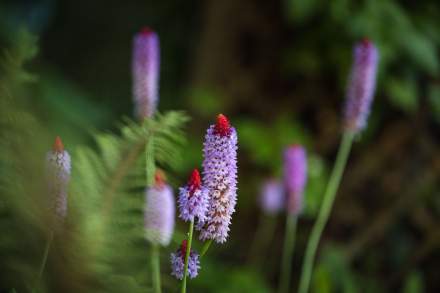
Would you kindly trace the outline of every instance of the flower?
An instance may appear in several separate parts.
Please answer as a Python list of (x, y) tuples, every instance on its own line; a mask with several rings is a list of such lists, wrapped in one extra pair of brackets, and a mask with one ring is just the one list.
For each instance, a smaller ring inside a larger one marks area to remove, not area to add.
[(185, 221), (192, 221), (197, 216), (198, 220), (203, 222), (205, 220), (206, 214), (208, 207), (208, 189), (201, 185), (200, 175), (198, 170), (194, 169), (187, 185), (179, 189), (179, 197), (178, 201), (180, 210), (180, 217)]
[[(185, 258), (187, 249), (187, 240), (183, 240), (181, 247), (175, 253), (171, 253), (171, 261), (172, 275), (176, 277), (177, 279), (181, 280), (183, 279), (184, 271)], [(188, 264), (188, 275), (191, 279), (196, 277), (200, 268), (199, 254), (192, 249), (191, 250), (189, 255)]]
[(61, 138), (57, 136), (52, 150), (47, 153), (46, 158), (46, 174), (48, 178), (49, 190), (51, 196), (53, 200), (53, 209), (56, 216), (60, 219), (66, 218), (67, 213), (67, 187), (70, 179), (71, 167), (71, 162), (69, 153), (64, 148)]
[(285, 150), (284, 155), (284, 184), (286, 189), (287, 199), (287, 210), (289, 213), (293, 213), (297, 215), (301, 212), (303, 205), (303, 195), (305, 186), (307, 179), (307, 164), (306, 151), (302, 146), (298, 145), (291, 145)]
[(283, 209), (285, 201), (284, 190), (283, 184), (279, 180), (273, 179), (269, 179), (264, 182), (262, 186), (259, 201), (260, 206), (263, 211), (268, 214), (275, 214)]
[(205, 221), (199, 221), (197, 228), (200, 232), (199, 238), (202, 240), (212, 239), (219, 243), (225, 242), (227, 238), (231, 221), (231, 217), (235, 209), (237, 197), (237, 134), (235, 128), (231, 126), (228, 120), (223, 114), (218, 115), (216, 124), (209, 127), (205, 138), (204, 149), (203, 174), (203, 183), (209, 191), (209, 203), (208, 210)]
[(374, 44), (369, 39), (365, 39), (354, 47), (354, 61), (352, 67), (348, 85), (345, 109), (345, 129), (354, 132), (358, 132), (365, 128), (374, 94), (376, 81), (378, 59), (378, 51)]
[(144, 216), (144, 223), (147, 240), (154, 244), (159, 244), (166, 247), (170, 242), (174, 230), (175, 218), (175, 206), (173, 192), (171, 187), (165, 183), (164, 175), (161, 171), (157, 171), (155, 175), (155, 181), (154, 186), (147, 188), (145, 193), (146, 197), (146, 202)]
[(159, 86), (160, 56), (159, 39), (156, 33), (145, 26), (140, 32), (135, 35), (133, 42), (132, 70), (133, 80), (133, 92), (136, 116), (141, 120), (147, 117), (151, 117), (155, 112), (157, 107)]

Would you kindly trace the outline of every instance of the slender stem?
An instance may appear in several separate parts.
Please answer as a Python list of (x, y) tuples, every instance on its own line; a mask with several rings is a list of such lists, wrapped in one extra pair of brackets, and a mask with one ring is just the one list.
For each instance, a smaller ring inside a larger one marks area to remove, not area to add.
[(185, 256), (184, 273), (183, 279), (182, 282), (181, 292), (184, 293), (186, 292), (186, 281), (188, 273), (188, 265), (191, 248), (192, 242), (193, 233), (194, 225), (194, 220), (195, 219), (191, 220), (189, 228), (188, 237), (187, 247)]
[(253, 240), (249, 255), (249, 263), (255, 265), (259, 264), (264, 257), (264, 252), (273, 238), (274, 231), (274, 227), (276, 222), (276, 215), (268, 215), (261, 213), (258, 227)]
[(160, 249), (159, 245), (155, 244), (152, 244), (151, 249), (151, 262), (152, 270), (153, 288), (153, 292), (157, 293), (161, 293), (161, 287), (160, 266)]
[(210, 240), (206, 241), (203, 246), (201, 250), (200, 257), (203, 257), (206, 253), (208, 250), (210, 246), (213, 241), (211, 238)]
[(51, 243), (53, 239), (53, 232), (51, 231), (47, 242), (43, 256), (42, 263), (41, 263), (39, 271), (34, 288), (31, 292), (35, 292), (37, 287), (38, 287), (40, 280), (42, 276), (47, 262), (48, 254), (50, 249)]
[(289, 213), (286, 218), (285, 233), (281, 266), (281, 276), (280, 276), (278, 292), (281, 293), (287, 293), (289, 289), (290, 280), (292, 263), (292, 258), (294, 249), (296, 229), (297, 217), (294, 213)]
[(342, 176), (350, 151), (354, 136), (354, 132), (347, 132), (344, 133), (338, 152), (336, 160), (324, 195), (322, 204), (316, 221), (313, 227), (307, 246), (303, 263), (302, 271), (298, 293), (308, 293), (312, 274), (314, 261), (317, 249), (321, 236), (329, 217)]

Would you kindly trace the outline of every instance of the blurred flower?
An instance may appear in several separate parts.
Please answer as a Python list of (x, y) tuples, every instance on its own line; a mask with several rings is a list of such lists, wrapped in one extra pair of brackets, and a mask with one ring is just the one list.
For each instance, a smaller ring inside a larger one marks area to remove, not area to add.
[(209, 127), (206, 134), (204, 146), (203, 179), (204, 185), (209, 189), (209, 205), (206, 220), (198, 224), (197, 229), (200, 230), (200, 240), (212, 239), (219, 243), (225, 242), (228, 234), (231, 217), (235, 209), (237, 193), (236, 181), (237, 175), (237, 134), (235, 128), (231, 126), (228, 120), (223, 114), (218, 115), (216, 124)]
[(64, 150), (64, 146), (59, 136), (57, 136), (54, 143), (53, 150), (48, 152), (46, 156), (46, 171), (48, 179), (49, 191), (53, 199), (53, 208), (57, 217), (61, 219), (65, 218), (67, 214), (67, 186), (70, 179), (71, 165), (70, 155)]
[[(171, 253), (171, 261), (172, 275), (176, 277), (177, 279), (182, 280), (184, 275), (184, 271), (185, 257), (187, 249), (187, 240), (183, 240), (181, 247), (175, 253)], [(188, 261), (188, 275), (191, 279), (196, 277), (198, 274), (198, 270), (200, 269), (199, 254), (192, 249), (191, 249)]]
[(158, 100), (160, 61), (160, 56), (159, 39), (156, 33), (150, 29), (145, 27), (140, 32), (135, 35), (133, 42), (132, 70), (133, 80), (133, 95), (134, 99), (136, 116), (141, 120), (147, 117), (151, 117), (156, 111)]
[(378, 51), (374, 44), (370, 40), (366, 39), (357, 44), (354, 49), (354, 61), (352, 67), (348, 85), (345, 109), (345, 129), (350, 131), (357, 132), (361, 131), (366, 126), (366, 122), (368, 117), (375, 89), (378, 59)]
[(284, 189), (283, 185), (279, 180), (273, 179), (269, 179), (263, 183), (259, 199), (259, 203), (261, 208), (265, 213), (270, 214), (275, 214), (279, 212), (284, 208), (285, 202)]
[(178, 199), (180, 211), (180, 217), (185, 221), (190, 221), (197, 217), (202, 223), (205, 219), (208, 206), (208, 190), (201, 185), (200, 175), (198, 170), (194, 169), (187, 185), (179, 189), (179, 199)]
[(303, 195), (306, 182), (307, 178), (307, 164), (306, 151), (302, 146), (298, 145), (292, 145), (285, 149), (284, 156), (284, 184), (286, 189), (287, 201), (287, 209), (288, 213), (293, 213), (297, 215), (302, 211), (303, 203)]
[(146, 233), (146, 237), (152, 244), (159, 244), (166, 247), (170, 242), (174, 230), (175, 218), (175, 206), (173, 192), (171, 187), (165, 183), (163, 173), (160, 171), (156, 171), (154, 186), (146, 189), (146, 203), (144, 217), (144, 221)]

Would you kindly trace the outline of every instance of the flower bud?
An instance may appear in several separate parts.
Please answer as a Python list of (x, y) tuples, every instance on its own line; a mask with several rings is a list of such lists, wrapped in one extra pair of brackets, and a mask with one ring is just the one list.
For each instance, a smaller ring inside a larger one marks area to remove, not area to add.
[(263, 211), (268, 214), (275, 214), (279, 212), (284, 208), (285, 200), (284, 189), (283, 185), (279, 180), (273, 179), (269, 179), (264, 182), (262, 186), (259, 201), (260, 206)]
[(68, 183), (70, 179), (71, 165), (70, 155), (65, 149), (60, 137), (57, 135), (52, 151), (47, 152), (46, 159), (46, 170), (48, 181), (50, 195), (52, 198), (54, 212), (58, 219), (64, 219), (67, 214), (67, 191)]
[(175, 219), (175, 203), (172, 188), (166, 184), (164, 177), (161, 171), (157, 171), (155, 177), (155, 182), (154, 186), (147, 188), (145, 193), (146, 199), (146, 204), (144, 214), (144, 221), (147, 240), (154, 244), (159, 244), (163, 246), (167, 246), (170, 243), (174, 229)]
[(284, 183), (286, 191), (287, 201), (287, 211), (294, 214), (299, 215), (302, 210), (303, 206), (303, 199), (305, 186), (307, 179), (307, 164), (306, 151), (302, 146), (298, 145), (293, 145), (285, 149), (284, 155)]
[[(178, 279), (182, 281), (184, 274), (184, 269), (185, 259), (187, 248), (187, 240), (183, 240), (181, 247), (176, 252), (171, 254), (171, 266), (172, 272), (170, 273)], [(199, 254), (192, 249), (189, 255), (188, 264), (188, 275), (190, 279), (194, 278), (198, 275), (198, 271), (200, 268)]]
[(190, 221), (197, 217), (199, 221), (203, 222), (205, 220), (206, 214), (208, 207), (208, 189), (202, 186), (199, 171), (195, 168), (187, 185), (179, 189), (179, 199), (178, 199), (180, 211), (180, 217), (185, 221)]
[(354, 59), (348, 84), (345, 109), (345, 116), (344, 127), (346, 131), (358, 132), (365, 128), (373, 99), (375, 89), (378, 60), (378, 51), (374, 44), (369, 39), (365, 39), (355, 46), (353, 55)]
[(133, 93), (136, 116), (141, 120), (147, 117), (151, 117), (155, 113), (157, 106), (159, 95), (159, 83), (160, 57), (159, 38), (155, 32), (148, 28), (143, 28), (140, 32), (135, 35), (133, 42), (132, 70), (133, 80)]

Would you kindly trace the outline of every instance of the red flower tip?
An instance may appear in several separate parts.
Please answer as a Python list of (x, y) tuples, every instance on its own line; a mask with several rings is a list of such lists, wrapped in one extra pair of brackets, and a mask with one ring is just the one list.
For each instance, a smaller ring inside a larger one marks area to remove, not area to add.
[(200, 173), (199, 173), (198, 169), (194, 169), (188, 182), (189, 191), (191, 195), (198, 189), (200, 189), (201, 185)]
[(56, 152), (63, 152), (64, 150), (64, 146), (60, 137), (58, 135), (55, 139), (55, 141), (53, 146), (53, 150)]
[(162, 188), (165, 184), (166, 180), (164, 172), (161, 170), (157, 170), (155, 174), (155, 181), (154, 185), (157, 187)]
[(362, 45), (366, 47), (371, 46), (372, 44), (371, 40), (367, 37), (364, 37), (361, 41)]
[(182, 241), (181, 248), (181, 252), (183, 256), (185, 256), (187, 251), (187, 241), (186, 239)]
[(221, 114), (220, 113), (217, 117), (217, 121), (215, 127), (215, 133), (220, 135), (222, 136), (226, 136), (230, 134), (231, 132), (231, 128), (230, 123), (228, 119), (225, 115)]
[(147, 36), (155, 32), (149, 27), (145, 26), (141, 28), (140, 33), (141, 34), (145, 36)]

